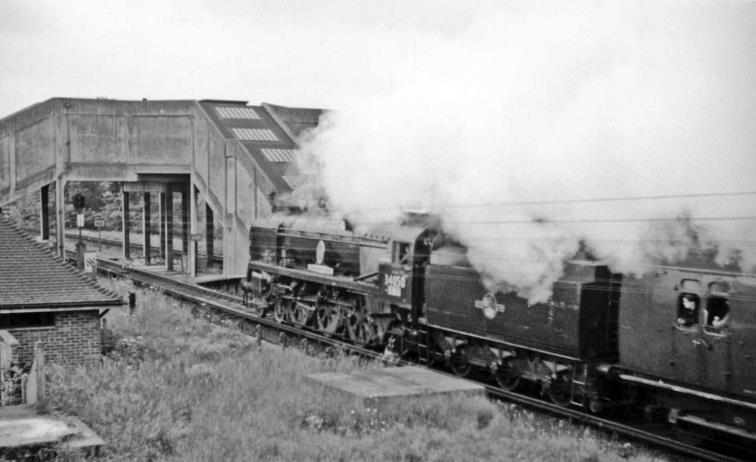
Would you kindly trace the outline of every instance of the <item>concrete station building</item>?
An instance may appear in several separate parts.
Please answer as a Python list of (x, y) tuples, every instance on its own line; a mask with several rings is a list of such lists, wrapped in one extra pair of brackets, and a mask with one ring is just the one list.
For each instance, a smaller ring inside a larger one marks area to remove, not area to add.
[[(0, 208), (30, 194), (40, 194), (40, 240), (50, 239), (50, 213), (56, 214), (58, 226), (54, 231), (57, 255), (62, 256), (65, 248), (64, 205), (72, 200), (64, 196), (66, 181), (113, 181), (122, 183), (123, 256), (130, 259), (128, 211), (141, 208), (145, 264), (151, 260), (149, 236), (157, 231), (161, 236), (160, 252), (169, 271), (174, 269), (173, 236), (180, 237), (191, 275), (196, 276), (198, 240), (205, 240), (208, 255), (222, 251), (223, 275), (243, 275), (247, 263), (248, 231), (252, 220), (271, 213), (273, 197), (292, 191), (301, 179), (296, 164), (300, 137), (305, 130), (316, 126), (323, 110), (285, 107), (266, 104), (253, 106), (244, 101), (222, 101), (218, 100), (128, 101), (105, 99), (52, 98), (0, 119)], [(173, 215), (172, 199), (176, 193), (181, 195), (180, 220)], [(222, 249), (215, 248), (215, 225), (224, 227)], [(198, 223), (198, 197), (204, 198), (206, 223)], [(159, 195), (159, 209), (154, 214), (144, 203), (150, 204), (151, 195)], [(135, 192), (143, 193), (143, 204), (133, 204), (128, 196)], [(56, 210), (50, 211), (51, 184), (54, 188)], [(179, 230), (173, 223), (177, 221), (183, 224)]]

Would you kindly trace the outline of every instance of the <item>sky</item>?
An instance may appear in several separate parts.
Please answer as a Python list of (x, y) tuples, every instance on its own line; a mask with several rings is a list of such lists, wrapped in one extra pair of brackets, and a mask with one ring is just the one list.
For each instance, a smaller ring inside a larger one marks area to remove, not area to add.
[(347, 0), (315, 1), (253, 1), (234, 0), (219, 2), (191, 0), (173, 1), (53, 1), (3, 0), (0, 4), (0, 56), (5, 65), (0, 68), (0, 117), (52, 97), (107, 97), (121, 99), (229, 99), (313, 107), (336, 107), (350, 99), (389, 88), (396, 77), (394, 66), (404, 66), (421, 56), (428, 43), (452, 40), (477, 19), (496, 9), (496, 1), (464, 3), (450, 0), (411, 2), (392, 0), (358, 2)]
[[(441, 215), (445, 225), (469, 250), (473, 264), (494, 282), (508, 280), (532, 301), (546, 298), (565, 261), (587, 242), (592, 253), (625, 272), (653, 257), (672, 262), (697, 243), (689, 231), (719, 245), (723, 260), (733, 247), (742, 250), (748, 265), (756, 265), (756, 220), (727, 220), (719, 218), (756, 216), (756, 78), (756, 1), (681, 1), (677, 2), (381, 0), (281, 1), (34, 1), (0, 0), (0, 117), (52, 97), (106, 97), (120, 99), (228, 99), (334, 110), (304, 147), (308, 165), (320, 167), (313, 178), (341, 213), (371, 221), (378, 212), (419, 204)], [(668, 196), (672, 198), (601, 202), (596, 199)]]

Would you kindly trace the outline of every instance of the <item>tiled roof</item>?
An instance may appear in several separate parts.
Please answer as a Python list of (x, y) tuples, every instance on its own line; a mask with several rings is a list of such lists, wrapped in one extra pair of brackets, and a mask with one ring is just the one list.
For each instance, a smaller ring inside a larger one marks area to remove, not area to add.
[(51, 308), (64, 310), (72, 308), (88, 306), (110, 306), (123, 304), (121, 297), (97, 285), (92, 279), (78, 271), (72, 266), (59, 260), (45, 244), (37, 243), (7, 219), (0, 217), (0, 309), (42, 309)]

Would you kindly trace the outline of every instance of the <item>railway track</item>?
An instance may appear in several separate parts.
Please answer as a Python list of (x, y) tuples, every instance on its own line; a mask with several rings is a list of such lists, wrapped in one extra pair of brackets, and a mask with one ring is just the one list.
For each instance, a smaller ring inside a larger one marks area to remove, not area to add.
[[(81, 239), (83, 241), (103, 245), (109, 247), (122, 247), (122, 241), (118, 239), (112, 239), (88, 235), (82, 235), (81, 237), (76, 233), (66, 233), (65, 236), (67, 240), (74, 241)], [(143, 251), (143, 244), (136, 242), (130, 242), (129, 247), (132, 251), (141, 252)], [(209, 259), (215, 262), (223, 262), (223, 255), (214, 253)], [(160, 247), (152, 246), (150, 248), (153, 256), (159, 255), (161, 250)], [(174, 256), (178, 257), (183, 256), (183, 252), (179, 245), (179, 248), (174, 248), (173, 251)], [(198, 252), (198, 257), (208, 257), (205, 253)]]
[[(378, 359), (383, 355), (379, 352), (353, 345), (339, 338), (326, 336), (310, 331), (279, 323), (263, 316), (262, 310), (245, 306), (242, 297), (174, 279), (104, 259), (98, 259), (98, 272), (133, 280), (138, 283), (151, 286), (167, 294), (196, 304), (211, 311), (223, 319), (210, 319), (212, 321), (228, 325), (224, 320), (232, 319), (254, 327), (258, 339), (275, 342), (286, 342), (290, 338), (296, 338), (314, 345), (329, 347), (363, 356), (367, 358)], [(678, 454), (700, 460), (730, 462), (753, 460), (754, 454), (730, 454), (715, 450), (690, 445), (673, 438), (673, 432), (671, 428), (662, 427), (658, 424), (629, 424), (585, 412), (578, 409), (562, 407), (543, 400), (535, 396), (513, 392), (482, 382), (490, 397), (516, 403), (529, 408), (588, 425), (637, 441)], [(244, 327), (240, 325), (241, 330), (246, 331)]]
[(277, 333), (275, 336), (265, 335), (265, 339), (275, 341), (288, 340), (280, 334), (306, 340), (312, 344), (347, 350), (367, 358), (376, 359), (381, 355), (376, 351), (351, 345), (337, 338), (325, 336), (314, 332), (298, 329), (261, 316), (261, 310), (246, 306), (240, 296), (184, 282), (136, 268), (127, 266), (105, 259), (98, 258), (97, 268), (98, 272), (130, 279), (138, 283), (153, 287), (171, 296), (195, 303), (202, 307), (213, 311), (219, 315), (254, 325), (259, 326), (268, 332), (258, 331), (258, 335)]

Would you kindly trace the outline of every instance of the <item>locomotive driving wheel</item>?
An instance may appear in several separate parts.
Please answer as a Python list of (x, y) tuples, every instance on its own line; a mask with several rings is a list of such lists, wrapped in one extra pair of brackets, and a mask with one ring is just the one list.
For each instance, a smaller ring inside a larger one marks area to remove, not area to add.
[(304, 302), (296, 301), (293, 305), (291, 309), (291, 319), (292, 323), (298, 327), (303, 327), (308, 324), (312, 316), (313, 311), (317, 308)]
[(461, 377), (465, 377), (469, 375), (472, 370), (472, 365), (469, 361), (468, 355), (465, 351), (464, 346), (456, 349), (452, 353), (449, 359), (449, 365), (451, 369), (454, 374)]
[(362, 313), (355, 313), (347, 318), (347, 329), (350, 339), (356, 344), (361, 346), (377, 344), (381, 336), (379, 326), (369, 315), (365, 315)]
[(318, 330), (322, 333), (328, 336), (333, 336), (342, 324), (342, 317), (340, 308), (337, 305), (325, 303), (317, 306), (315, 315)]
[(280, 297), (276, 300), (274, 307), (273, 313), (275, 321), (280, 324), (288, 321), (291, 308), (292, 302), (294, 301), (288, 298)]
[(571, 381), (568, 376), (571, 370), (567, 370), (556, 374), (552, 377), (545, 390), (547, 396), (551, 402), (559, 406), (567, 407), (571, 404), (572, 398), (572, 392)]
[(515, 363), (514, 358), (507, 358), (502, 360), (501, 364), (492, 371), (493, 378), (500, 387), (508, 391), (512, 391), (516, 389), (520, 383), (520, 372)]

